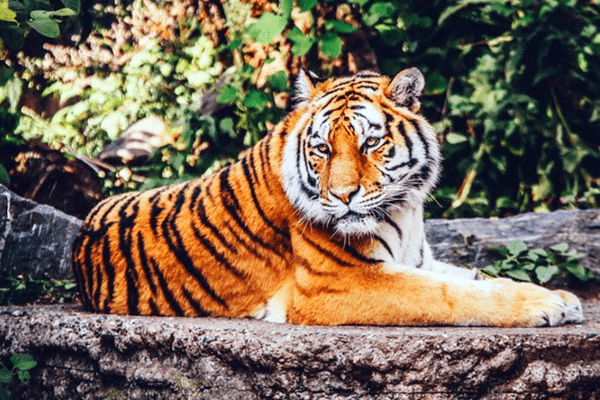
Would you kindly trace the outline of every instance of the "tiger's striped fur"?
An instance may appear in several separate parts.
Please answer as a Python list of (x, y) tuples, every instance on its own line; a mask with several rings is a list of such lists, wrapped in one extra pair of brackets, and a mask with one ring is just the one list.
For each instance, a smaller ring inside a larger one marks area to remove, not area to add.
[(85, 306), (90, 310), (107, 313), (157, 315), (247, 317), (302, 324), (437, 324), (510, 326), (549, 325), (583, 321), (580, 302), (573, 294), (502, 279), (477, 281), (475, 272), (435, 261), (425, 238), (422, 206), (438, 178), (441, 155), (438, 142), (430, 124), (420, 114), (419, 98), (424, 86), (424, 77), (413, 67), (391, 78), (370, 72), (321, 81), (301, 72), (297, 81), (297, 104), (284, 120), (239, 161), (205, 178), (148, 191), (118, 195), (101, 202), (87, 217), (74, 248), (73, 267)]

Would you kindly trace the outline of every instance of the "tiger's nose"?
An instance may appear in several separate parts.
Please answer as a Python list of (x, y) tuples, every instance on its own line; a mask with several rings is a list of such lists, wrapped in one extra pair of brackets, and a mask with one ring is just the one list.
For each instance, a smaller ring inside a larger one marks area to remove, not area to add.
[(360, 186), (348, 186), (344, 187), (329, 188), (329, 192), (332, 196), (337, 198), (345, 204), (349, 204), (354, 196), (359, 192)]

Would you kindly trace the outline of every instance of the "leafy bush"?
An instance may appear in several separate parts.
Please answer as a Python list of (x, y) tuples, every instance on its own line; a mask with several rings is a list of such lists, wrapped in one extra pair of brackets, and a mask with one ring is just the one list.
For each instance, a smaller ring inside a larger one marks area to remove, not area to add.
[(593, 273), (582, 266), (577, 260), (586, 256), (574, 250), (568, 251), (567, 243), (562, 243), (551, 246), (548, 250), (538, 249), (530, 249), (520, 240), (511, 241), (505, 248), (496, 248), (492, 249), (504, 258), (482, 269), (483, 272), (492, 276), (505, 276), (522, 281), (533, 282), (544, 284), (554, 279), (564, 282), (570, 277), (585, 283), (593, 277)]
[(0, 271), (0, 305), (10, 305), (8, 304), (21, 305), (26, 304), (37, 300), (45, 296), (47, 302), (57, 303), (70, 302), (76, 293), (76, 283), (72, 280), (60, 280), (40, 278), (35, 278), (28, 276), (13, 276), (5, 271)]
[[(201, 28), (195, 15), (179, 14), (174, 26), (164, 25), (173, 32), (145, 42), (126, 35), (119, 48), (125, 54), (111, 68), (101, 63), (79, 70), (59, 69), (43, 94), (58, 97), (65, 107), (48, 119), (31, 112), (15, 116), (17, 135), (67, 146), (91, 157), (133, 122), (148, 115), (159, 115), (167, 121), (177, 141), (158, 150), (145, 167), (128, 167), (107, 177), (107, 194), (141, 187), (145, 188), (208, 173), (233, 159), (242, 148), (253, 145), (284, 115), (291, 92), (290, 76), (301, 66), (328, 75), (351, 70), (349, 59), (356, 59), (362, 51), (350, 46), (364, 40), (382, 72), (391, 75), (408, 66), (418, 66), (428, 79), (422, 109), (439, 131), (445, 157), (443, 176), (429, 211), (431, 216), (501, 216), (526, 211), (576, 207), (596, 207), (600, 198), (600, 101), (600, 16), (597, 4), (581, 0), (523, 1), (475, 1), (437, 2), (357, 0), (317, 2), (313, 0), (284, 0), (277, 4), (233, 1), (215, 7), (225, 15), (224, 28)], [(209, 115), (201, 113), (206, 92), (217, 84), (217, 102), (224, 106)], [(107, 37), (113, 23), (107, 12), (95, 20), (94, 32)], [(140, 11), (141, 1), (116, 8), (112, 15), (119, 20)], [(30, 87), (28, 74), (20, 74)], [(93, 10), (106, 8), (99, 3)], [(156, 6), (169, 8), (159, 1)]]
[(10, 363), (12, 364), (12, 368), (8, 369), (6, 365), (0, 360), (0, 400), (10, 400), (12, 393), (8, 390), (7, 386), (13, 382), (13, 375), (17, 376), (20, 383), (27, 384), (31, 378), (30, 371), (38, 364), (34, 357), (28, 354), (15, 354), (10, 357)]

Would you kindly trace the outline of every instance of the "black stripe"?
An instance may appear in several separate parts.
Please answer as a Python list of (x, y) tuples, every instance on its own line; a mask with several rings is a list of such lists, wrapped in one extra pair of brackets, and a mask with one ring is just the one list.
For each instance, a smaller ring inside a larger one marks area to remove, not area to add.
[(252, 180), (248, 163), (246, 158), (241, 160), (242, 167), (251, 195), (254, 205), (262, 219), (274, 232), (280, 236), (282, 236), (285, 240), (280, 242), (284, 247), (286, 252), (291, 252), (291, 247), (289, 246), (290, 236), (289, 232), (283, 230), (277, 226), (265, 215), (264, 211), (260, 205)]
[(125, 275), (127, 287), (127, 294), (128, 314), (133, 315), (139, 315), (139, 291), (137, 286), (138, 280), (138, 276), (136, 268), (129, 268), (125, 271)]
[(76, 237), (73, 246), (71, 266), (75, 277), (77, 286), (79, 289), (80, 296), (83, 302), (84, 306), (87, 310), (91, 310), (91, 304), (89, 300), (88, 296), (84, 289), (85, 282), (84, 282), (82, 274), (82, 265), (84, 265), (80, 262), (81, 252), (81, 248), (83, 240), (83, 236), (80, 232)]
[(424, 264), (424, 245), (422, 241), (421, 246), (419, 251), (420, 255), (420, 260), (418, 264), (416, 266), (417, 269), (422, 268), (422, 267)]
[[(96, 267), (92, 264), (91, 251), (92, 253), (92, 247), (95, 242), (90, 236), (84, 249), (84, 256), (85, 274), (86, 276), (84, 285), (80, 286), (82, 294), (88, 301), (91, 306), (93, 297), (93, 286), (94, 284), (93, 271)], [(93, 307), (96, 308), (99, 304), (93, 304)], [(84, 231), (80, 231), (80, 235), (84, 233)], [(97, 281), (96, 283), (98, 286), (99, 284)]]
[(344, 251), (350, 255), (354, 258), (362, 262), (370, 264), (374, 264), (382, 262), (382, 260), (374, 259), (367, 257), (360, 253), (353, 247), (345, 243), (346, 242), (341, 243), (334, 241), (332, 242), (337, 245)]
[(389, 172), (394, 171), (400, 168), (406, 167), (411, 165), (411, 162), (402, 162), (402, 163), (392, 166), (391, 167), (385, 166), (385, 170)]
[(161, 315), (160, 311), (157, 306), (153, 299), (154, 298), (149, 298), (149, 304), (151, 311), (151, 315)]
[(186, 184), (179, 191), (172, 213), (168, 217), (164, 219), (162, 226), (163, 236), (166, 241), (169, 248), (174, 254), (180, 263), (185, 269), (196, 281), (207, 294), (215, 301), (227, 309), (228, 307), (227, 303), (215, 292), (199, 269), (195, 267), (194, 263), (183, 243), (181, 236), (178, 231), (175, 223), (183, 205), (185, 200), (185, 194), (188, 184)]
[(115, 269), (111, 262), (110, 257), (111, 252), (110, 249), (109, 236), (105, 236), (103, 243), (102, 257), (102, 261), (107, 279), (107, 295), (103, 303), (102, 312), (110, 312), (111, 304), (114, 295)]
[(196, 202), (198, 201), (198, 197), (200, 196), (201, 192), (201, 188), (199, 184), (195, 186), (190, 200), (190, 206), (189, 204), (190, 211), (194, 211), (193, 210), (195, 207)]
[(182, 293), (185, 298), (195, 311), (196, 312), (196, 316), (203, 317), (209, 316), (209, 314), (194, 297), (185, 287), (182, 287)]
[(410, 179), (411, 181), (410, 185), (415, 188), (419, 188), (423, 186), (430, 176), (432, 171), (431, 172), (431, 168), (428, 164), (424, 164), (416, 174), (411, 175)]
[[(270, 143), (273, 136), (269, 133), (268, 137), (263, 140), (261, 145), (259, 149), (260, 163), (263, 171), (262, 175), (263, 181), (266, 185), (268, 191), (271, 191), (270, 182), (270, 177), (273, 176), (270, 162), (269, 161), (270, 147)], [(267, 171), (271, 173), (267, 175)]]
[(165, 210), (165, 208), (159, 206), (160, 199), (162, 198), (161, 196), (168, 187), (166, 186), (157, 191), (157, 192), (148, 199), (149, 203), (153, 205), (152, 206), (150, 212), (150, 224), (151, 228), (155, 235), (157, 235), (157, 219), (161, 212)]
[(99, 265), (95, 267), (96, 273), (95, 286), (93, 292), (93, 296), (92, 294), (93, 300), (94, 308), (99, 310), (100, 302), (100, 298), (103, 279), (103, 277), (101, 265)]
[(200, 242), (218, 262), (222, 265), (231, 273), (243, 282), (247, 279), (247, 276), (236, 268), (228, 261), (224, 254), (218, 251), (206, 237), (192, 224), (192, 228), (194, 235)]
[(404, 139), (407, 150), (408, 148), (409, 156), (409, 160), (412, 161), (413, 159), (413, 146), (412, 142), (407, 133), (404, 126), (404, 122), (400, 121), (397, 126), (399, 132)]
[(365, 72), (361, 72), (353, 76), (356, 78), (366, 79), (371, 78), (379, 78), (382, 76), (374, 72), (364, 71)]
[[(111, 223), (103, 226), (98, 230), (88, 230), (86, 225), (81, 229), (79, 233), (80, 236), (87, 236), (87, 243), (85, 243), (83, 250), (84, 254), (85, 274), (85, 279), (81, 276), (83, 285), (79, 287), (83, 294), (85, 294), (90, 305), (92, 305), (92, 300), (95, 298), (94, 293), (100, 290), (101, 282), (95, 281), (94, 278), (94, 269), (100, 269), (100, 266), (93, 265), (91, 256), (92, 248), (97, 242), (101, 238), (105, 235)], [(98, 303), (96, 303), (92, 306), (97, 309)], [(81, 242), (83, 244), (83, 238)]]
[[(139, 198), (131, 196), (129, 200), (122, 205), (119, 211), (120, 222), (119, 227), (119, 248), (122, 256), (126, 262), (125, 276), (127, 287), (127, 295), (128, 313), (132, 315), (139, 314), (138, 304), (139, 300), (139, 291), (137, 287), (138, 276), (135, 263), (133, 259), (132, 250), (132, 232), (139, 209), (139, 204), (133, 202)], [(127, 217), (126, 209), (132, 204), (132, 214)]]
[(301, 235), (303, 239), (320, 253), (326, 257), (331, 259), (337, 264), (341, 266), (349, 267), (353, 267), (356, 266), (356, 265), (343, 260), (338, 257), (329, 251), (323, 248), (318, 244), (313, 241), (309, 238), (304, 235)]
[(414, 128), (421, 141), (423, 144), (425, 151), (425, 157), (430, 160), (431, 160), (429, 145), (426, 140), (419, 124), (414, 120), (409, 120), (410, 123)]
[(394, 255), (391, 248), (387, 242), (382, 238), (378, 236), (375, 235), (374, 238), (375, 239), (380, 242), (389, 254), (394, 258)]
[(296, 256), (294, 260), (296, 262), (299, 264), (306, 270), (310, 273), (314, 275), (321, 276), (330, 276), (337, 275), (337, 273), (331, 272), (318, 271), (312, 268), (311, 264), (310, 264), (309, 260), (306, 259), (299, 256)]
[(157, 234), (157, 219), (161, 212), (164, 211), (164, 208), (160, 207), (157, 201), (156, 203), (152, 203), (152, 206), (150, 212), (150, 224), (151, 228), (155, 235)]
[[(333, 113), (342, 109), (346, 107), (346, 104), (342, 102), (339, 106), (337, 106), (334, 108), (330, 108), (326, 111), (323, 114), (324, 117), (328, 117)], [(343, 100), (343, 97), (338, 97), (338, 100), (341, 101)], [(322, 108), (325, 109), (325, 107)]]
[(153, 258), (148, 258), (154, 274), (158, 278), (158, 282), (164, 297), (167, 302), (174, 313), (179, 316), (183, 316), (184, 312), (183, 310), (175, 298), (173, 294), (169, 288), (164, 276), (161, 271), (159, 266)]
[(260, 149), (252, 148), (252, 150), (251, 148), (247, 157), (249, 161), (246, 163), (249, 165), (252, 178), (253, 181), (259, 183), (260, 181), (258, 173), (256, 169), (256, 161), (254, 153), (258, 150), (260, 153)]
[(137, 231), (138, 247), (138, 251), (140, 259), (140, 263), (146, 280), (151, 291), (153, 295), (157, 295), (157, 289), (155, 284), (148, 264), (147, 255), (144, 247), (143, 236), (141, 231)]
[(396, 222), (391, 219), (388, 215), (385, 215), (384, 219), (386, 223), (387, 223), (393, 227), (396, 231), (400, 241), (402, 241), (403, 235), (403, 233), (401, 229), (396, 223)]
[(240, 228), (254, 241), (260, 246), (270, 250), (280, 256), (282, 256), (281, 251), (276, 247), (266, 242), (261, 238), (252, 232), (244, 222), (239, 212), (241, 209), (239, 202), (228, 180), (230, 169), (226, 168), (219, 174), (220, 184), (220, 193), (222, 201), (229, 214)]
[[(203, 197), (198, 202), (198, 208), (196, 212), (192, 209), (190, 211), (195, 215), (199, 217), (201, 222), (203, 226), (208, 227), (214, 236), (218, 239), (220, 243), (230, 251), (235, 254), (237, 254), (236, 248), (230, 243), (226, 239), (221, 233), (221, 231), (214, 225), (210, 221), (207, 216), (207, 213), (204, 204)], [(195, 230), (196, 228), (194, 225), (193, 227)]]
[(240, 244), (249, 252), (256, 258), (262, 260), (266, 260), (266, 258), (262, 255), (253, 247), (244, 241), (235, 231), (232, 226), (225, 221), (224, 224), (225, 226), (234, 237), (236, 241)]
[(333, 289), (326, 286), (323, 286), (316, 289), (313, 287), (303, 287), (296, 283), (295, 287), (302, 296), (307, 297), (312, 297), (323, 294), (335, 294), (346, 293), (346, 290), (337, 289)]
[(149, 202), (152, 203), (158, 200), (165, 191), (172, 187), (169, 185), (167, 186), (165, 186), (155, 190), (157, 191), (150, 197), (148, 199)]

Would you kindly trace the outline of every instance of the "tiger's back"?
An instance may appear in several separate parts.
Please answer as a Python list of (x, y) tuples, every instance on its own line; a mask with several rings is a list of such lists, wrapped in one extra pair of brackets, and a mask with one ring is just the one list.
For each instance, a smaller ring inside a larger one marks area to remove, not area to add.
[(479, 281), (476, 272), (435, 261), (425, 238), (422, 207), (438, 178), (441, 158), (439, 144), (432, 127), (420, 114), (419, 98), (424, 86), (424, 76), (413, 67), (397, 74), (393, 79), (371, 72), (322, 81), (303, 73), (298, 76), (296, 106), (277, 127), (239, 161), (208, 177), (153, 190), (116, 196), (101, 202), (87, 217), (73, 249), (73, 267), (84, 304), (89, 310), (108, 313), (152, 315), (247, 317), (302, 324), (403, 324), (418, 325), (439, 324), (517, 326), (553, 325), (584, 320), (579, 300), (572, 294), (502, 279)]
[[(284, 279), (291, 254), (290, 237), (284, 221), (285, 207), (276, 196), (282, 190), (266, 180), (278, 155), (269, 153), (277, 144), (268, 136), (241, 161), (205, 178), (147, 191), (114, 196), (100, 203), (87, 217), (75, 246), (73, 266), (85, 305), (90, 309), (107, 313), (154, 315), (219, 316), (251, 316), (273, 294), (279, 280)], [(265, 193), (263, 186), (271, 193)]]

